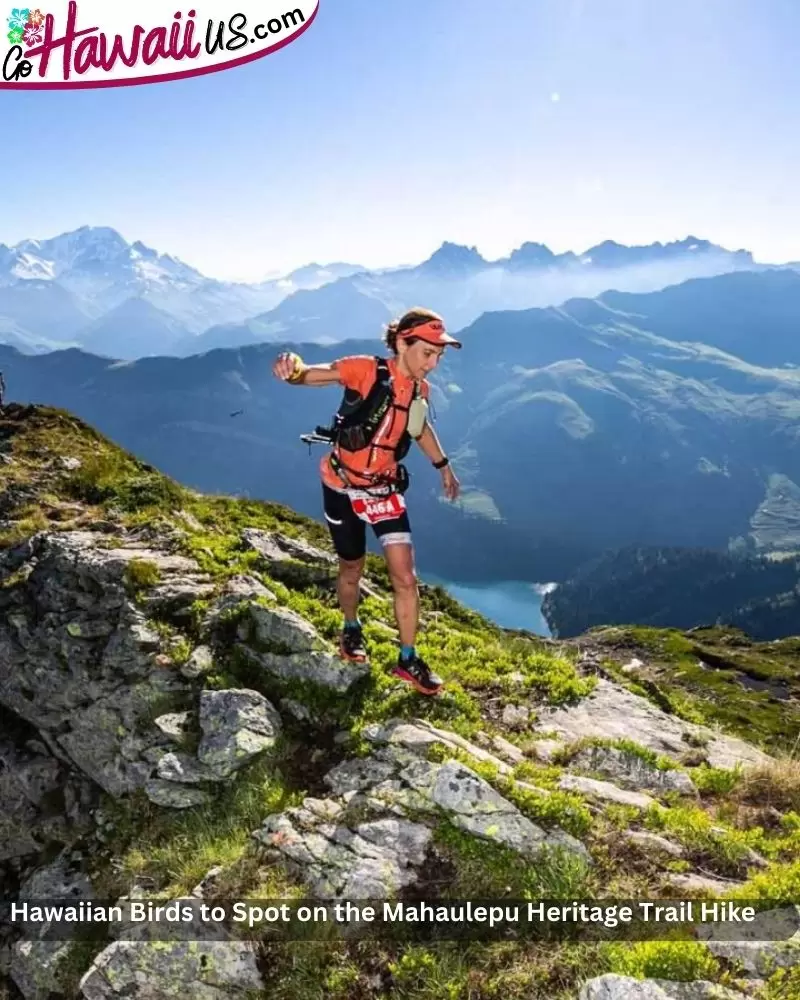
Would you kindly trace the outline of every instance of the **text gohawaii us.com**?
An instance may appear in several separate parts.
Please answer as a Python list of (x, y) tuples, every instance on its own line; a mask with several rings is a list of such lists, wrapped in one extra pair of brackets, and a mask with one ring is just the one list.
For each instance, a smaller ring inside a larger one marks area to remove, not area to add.
[(59, 2), (63, 10), (54, 12), (52, 2), (45, 11), (39, 8), (13, 8), (7, 19), (7, 50), (2, 59), (0, 87), (46, 89), (116, 86), (158, 82), (227, 69), (264, 56), (294, 41), (308, 28), (316, 15), (319, 0), (300, 0), (292, 10), (286, 10), (285, 0), (237, 0), (233, 13), (228, 3), (209, 2), (204, 18), (194, 6), (184, 13), (168, 0), (140, 0), (132, 14), (97, 0)]

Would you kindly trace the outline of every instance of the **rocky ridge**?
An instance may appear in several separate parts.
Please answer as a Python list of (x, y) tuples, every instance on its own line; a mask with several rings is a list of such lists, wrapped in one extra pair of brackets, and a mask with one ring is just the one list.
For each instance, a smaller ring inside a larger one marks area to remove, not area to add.
[[(371, 560), (362, 612), (373, 653), (372, 669), (339, 660), (332, 559), (321, 527), (273, 505), (206, 497), (179, 488), (58, 410), (9, 407), (0, 420), (0, 878), (6, 900), (212, 900), (239, 897), (297, 899), (650, 898), (729, 895), (770, 900), (776, 918), (788, 921), (782, 941), (642, 942), (625, 947), (557, 943), (553, 957), (521, 941), (499, 959), (491, 944), (477, 945), (470, 978), (453, 966), (454, 942), (438, 950), (384, 943), (316, 954), (330, 997), (434, 997), (426, 980), (448, 984), (449, 995), (489, 998), (523, 985), (523, 996), (576, 1000), (650, 1000), (753, 996), (781, 1000), (797, 983), (800, 912), (789, 904), (800, 879), (800, 785), (792, 761), (667, 705), (631, 680), (630, 648), (616, 661), (601, 636), (560, 643), (506, 633), (453, 602), (439, 589), (422, 586), (423, 640), (449, 682), (445, 696), (423, 702), (381, 669), (395, 656), (390, 603), (380, 564)], [(54, 941), (6, 924), (0, 930), (0, 969), (10, 997), (30, 999), (198, 996), (207, 1000), (300, 995), (308, 956), (244, 938), (233, 925), (200, 932), (193, 921), (170, 941), (114, 924), (97, 941)]]

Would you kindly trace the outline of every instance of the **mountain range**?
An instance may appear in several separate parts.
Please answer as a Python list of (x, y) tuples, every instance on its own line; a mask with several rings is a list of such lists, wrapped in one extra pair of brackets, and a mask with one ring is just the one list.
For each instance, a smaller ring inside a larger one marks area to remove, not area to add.
[(85, 227), (44, 240), (24, 240), (13, 246), (0, 245), (0, 341), (32, 355), (71, 345), (115, 359), (132, 360), (150, 355), (186, 356), (217, 348), (290, 340), (327, 344), (374, 335), (391, 316), (420, 303), (442, 312), (451, 328), (466, 326), (488, 311), (556, 305), (572, 297), (594, 297), (609, 290), (646, 293), (692, 278), (762, 268), (747, 250), (730, 251), (692, 236), (672, 243), (628, 247), (608, 240), (581, 253), (555, 253), (541, 243), (525, 242), (506, 257), (489, 262), (475, 248), (445, 242), (426, 260), (416, 265), (372, 270), (351, 263), (310, 264), (281, 277), (250, 284), (222, 281), (207, 277), (175, 257), (155, 250), (138, 241), (130, 243), (111, 227)]
[[(113, 228), (85, 226), (46, 240), (25, 240), (11, 247), (0, 244), (0, 339), (28, 352), (41, 353), (57, 345), (83, 346), (112, 356), (131, 357), (163, 352), (180, 338), (196, 334), (217, 323), (240, 321), (272, 308), (298, 289), (314, 288), (361, 270), (360, 266), (344, 264), (308, 265), (283, 277), (250, 284), (221, 281), (207, 277), (175, 257), (151, 249), (139, 241), (129, 243)], [(140, 344), (137, 340), (139, 323), (145, 327)]]
[[(449, 579), (563, 581), (605, 551), (630, 545), (710, 548), (724, 552), (741, 545), (754, 554), (800, 550), (800, 354), (795, 333), (800, 317), (800, 275), (789, 269), (719, 275), (647, 294), (606, 293), (595, 299), (575, 299), (553, 308), (487, 313), (458, 333), (465, 350), (448, 354), (431, 379), (435, 424), (464, 488), (457, 505), (442, 501), (437, 475), (412, 451), (411, 512), (420, 568)], [(10, 398), (64, 406), (179, 480), (199, 489), (272, 499), (319, 517), (318, 453), (308, 454), (298, 435), (327, 420), (338, 404), (338, 393), (296, 389), (276, 382), (270, 371), (275, 353), (288, 346), (312, 363), (380, 349), (375, 339), (325, 345), (290, 341), (211, 351), (190, 357), (111, 361), (74, 349), (35, 356), (0, 347)]]

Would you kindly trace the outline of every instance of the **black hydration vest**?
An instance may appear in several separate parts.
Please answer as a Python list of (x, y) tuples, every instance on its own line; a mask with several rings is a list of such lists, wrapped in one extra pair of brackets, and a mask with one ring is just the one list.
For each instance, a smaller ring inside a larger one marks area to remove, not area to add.
[[(355, 390), (345, 389), (342, 401), (330, 427), (316, 427), (316, 433), (330, 441), (332, 445), (349, 452), (356, 452), (372, 446), (372, 442), (380, 426), (390, 409), (394, 409), (407, 415), (410, 408), (395, 403), (387, 360), (376, 356), (376, 379), (367, 396), (362, 398)], [(411, 438), (406, 428), (396, 446), (374, 445), (378, 449), (393, 451), (398, 461), (405, 457), (410, 447)], [(413, 400), (419, 395), (419, 389), (415, 386)]]

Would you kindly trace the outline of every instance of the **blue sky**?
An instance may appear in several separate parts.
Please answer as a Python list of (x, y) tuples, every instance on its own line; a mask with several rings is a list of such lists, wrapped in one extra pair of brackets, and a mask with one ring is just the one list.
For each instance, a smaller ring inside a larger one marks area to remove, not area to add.
[(125, 237), (173, 254), (212, 276), (253, 280), (309, 262), (349, 261), (373, 267), (420, 261), (445, 239), (476, 246), (488, 258), (503, 256), (527, 239), (577, 253), (606, 238), (633, 244), (700, 236), (768, 261), (800, 260), (800, 199), (797, 195), (800, 146), (800, 4), (793, 0), (403, 0), (321, 0), (318, 18), (302, 37), (278, 52), (248, 65), (199, 78), (163, 84), (92, 91), (0, 92), (6, 144), (0, 167), (3, 198), (0, 243), (52, 236), (84, 224), (115, 226)]

